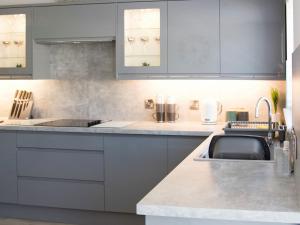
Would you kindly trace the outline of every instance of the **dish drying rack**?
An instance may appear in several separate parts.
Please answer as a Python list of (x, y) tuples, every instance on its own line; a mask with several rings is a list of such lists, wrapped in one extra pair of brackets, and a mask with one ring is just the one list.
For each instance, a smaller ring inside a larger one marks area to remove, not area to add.
[(30, 119), (31, 117), (32, 110), (33, 106), (33, 94), (34, 93), (23, 90), (16, 90), (13, 101), (12, 106), (10, 112), (9, 119)]
[[(268, 129), (268, 122), (263, 122), (251, 121), (229, 121), (226, 127), (226, 128), (235, 129)], [(278, 124), (273, 122), (272, 123), (272, 129), (274, 129)]]

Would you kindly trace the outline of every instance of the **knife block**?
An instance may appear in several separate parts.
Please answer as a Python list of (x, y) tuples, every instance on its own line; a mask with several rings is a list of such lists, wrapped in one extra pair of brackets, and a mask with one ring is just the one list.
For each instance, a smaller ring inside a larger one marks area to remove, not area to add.
[(31, 117), (32, 110), (33, 106), (33, 96), (32, 92), (22, 91), (17, 90), (15, 94), (10, 112), (9, 119), (30, 119)]

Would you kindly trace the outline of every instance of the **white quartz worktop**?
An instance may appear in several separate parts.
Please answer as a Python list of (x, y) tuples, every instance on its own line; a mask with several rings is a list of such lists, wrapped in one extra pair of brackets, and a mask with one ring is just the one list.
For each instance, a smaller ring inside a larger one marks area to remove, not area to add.
[(201, 153), (208, 150), (210, 140), (213, 135), (221, 132), (221, 130), (216, 129), (214, 133), (208, 138), (190, 155), (149, 193), (137, 204), (137, 213), (150, 218), (154, 217), (180, 219), (189, 219), (203, 221), (210, 220), (219, 220), (260, 222), (283, 223), (291, 224), (295, 223), (300, 224), (300, 209), (297, 202), (297, 196), (294, 176), (287, 177), (280, 175), (276, 172), (276, 166), (275, 162), (251, 161), (217, 160), (208, 160), (194, 161)]
[(209, 136), (217, 128), (224, 127), (224, 124), (207, 126), (208, 125), (202, 125), (201, 122), (187, 122), (165, 123), (158, 123), (151, 121), (112, 121), (108, 122), (88, 128), (76, 127), (56, 127), (34, 126), (39, 123), (55, 120), (54, 118), (44, 119), (18, 120), (8, 120), (5, 118), (1, 119), (5, 121), (0, 124), (0, 130), (7, 130), (30, 131), (38, 131), (45, 132), (49, 131), (62, 132), (71, 132), (94, 133), (99, 133), (132, 134), (159, 135), (170, 135), (203, 136)]

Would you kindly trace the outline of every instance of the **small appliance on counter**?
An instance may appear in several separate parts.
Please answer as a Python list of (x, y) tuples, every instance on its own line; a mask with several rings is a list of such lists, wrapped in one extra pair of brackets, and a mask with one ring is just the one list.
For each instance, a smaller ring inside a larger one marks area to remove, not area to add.
[(32, 110), (33, 106), (33, 93), (25, 90), (16, 90), (12, 105), (10, 112), (9, 119), (30, 119), (31, 117)]
[(216, 100), (214, 99), (207, 99), (202, 102), (202, 115), (201, 113), (202, 123), (205, 125), (210, 125), (217, 124), (218, 116), (221, 114), (222, 110), (222, 104)]

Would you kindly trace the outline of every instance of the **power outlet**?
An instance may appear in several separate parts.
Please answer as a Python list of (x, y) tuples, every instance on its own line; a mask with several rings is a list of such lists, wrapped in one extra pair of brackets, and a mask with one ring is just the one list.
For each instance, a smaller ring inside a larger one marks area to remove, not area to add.
[(191, 102), (190, 109), (193, 110), (199, 110), (200, 106), (199, 101), (198, 100), (194, 100)]
[(145, 109), (154, 109), (154, 104), (155, 106), (154, 101), (153, 99), (152, 99), (147, 99), (144, 101)]

